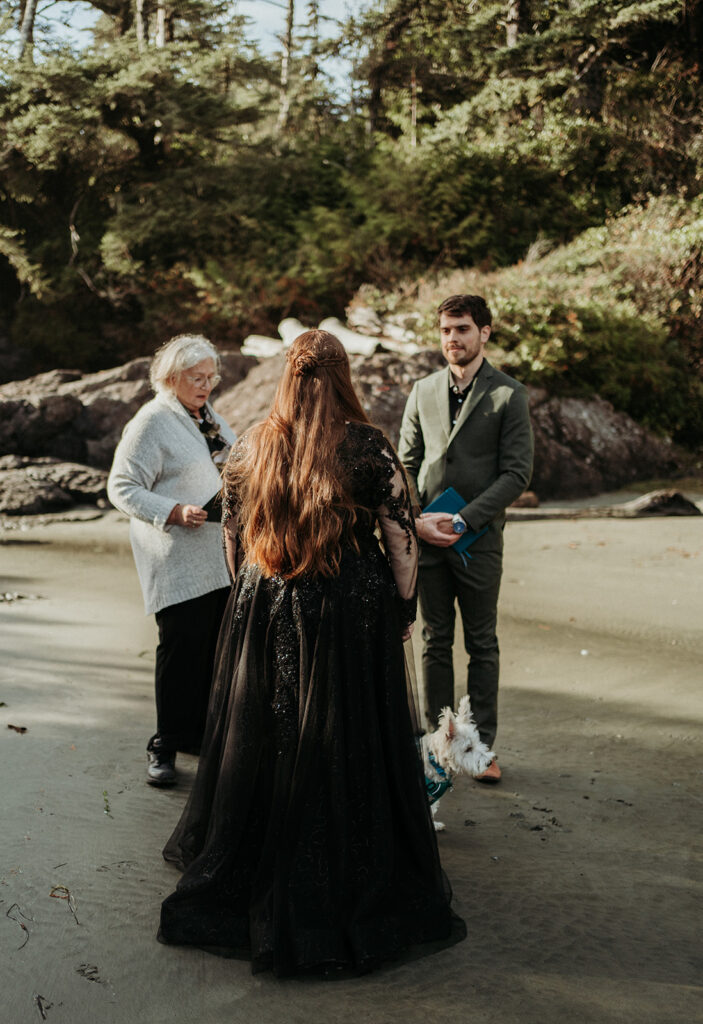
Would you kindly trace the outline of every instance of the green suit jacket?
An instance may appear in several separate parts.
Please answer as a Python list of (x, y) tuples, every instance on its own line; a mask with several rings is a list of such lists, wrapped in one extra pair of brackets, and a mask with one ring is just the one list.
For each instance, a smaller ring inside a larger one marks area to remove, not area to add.
[[(450, 371), (448, 366), (416, 382), (409, 396), (402, 420), (398, 452), (423, 508), (451, 485), (467, 502), (460, 512), (471, 528), (477, 532), (487, 525), (489, 530), (471, 546), (474, 551), (502, 551), (505, 510), (525, 489), (531, 477), (533, 458), (533, 438), (530, 424), (526, 387), (495, 368), (484, 359), (454, 427), (450, 425), (449, 389)], [(431, 546), (423, 544), (423, 550), (428, 554)]]

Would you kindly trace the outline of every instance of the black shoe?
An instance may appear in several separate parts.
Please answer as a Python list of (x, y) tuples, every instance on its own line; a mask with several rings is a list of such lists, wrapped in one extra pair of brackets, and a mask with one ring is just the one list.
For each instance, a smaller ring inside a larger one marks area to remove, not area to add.
[(177, 780), (175, 769), (176, 752), (165, 751), (155, 746), (147, 750), (148, 765), (147, 770), (147, 781), (150, 785), (159, 786), (173, 786)]

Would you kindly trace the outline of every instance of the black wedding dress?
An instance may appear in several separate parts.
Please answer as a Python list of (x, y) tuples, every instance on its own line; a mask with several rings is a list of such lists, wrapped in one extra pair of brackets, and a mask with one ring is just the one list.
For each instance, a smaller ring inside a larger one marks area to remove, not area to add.
[[(253, 971), (271, 968), (278, 976), (369, 970), (390, 959), (433, 951), (465, 937), (464, 923), (449, 909), (450, 891), (441, 869), (416, 743), (401, 634), (414, 617), (417, 546), (406, 481), (396, 456), (379, 430), (351, 423), (337, 452), (357, 505), (356, 550), (350, 544), (343, 549), (339, 573), (333, 579), (316, 576), (294, 581), (263, 577), (257, 567), (244, 565), (237, 575), (220, 634), (213, 689), (198, 774), (188, 803), (163, 855), (185, 870), (177, 889), (163, 903), (159, 939), (167, 943), (196, 945), (221, 954), (251, 959)], [(236, 536), (236, 500), (225, 497), (225, 530)], [(379, 523), (385, 552), (373, 532)]]

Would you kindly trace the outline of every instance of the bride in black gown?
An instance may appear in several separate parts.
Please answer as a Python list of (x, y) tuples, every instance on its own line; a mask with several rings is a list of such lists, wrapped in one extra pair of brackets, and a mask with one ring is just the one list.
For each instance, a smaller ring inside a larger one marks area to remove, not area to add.
[(345, 970), (363, 972), (395, 957), (433, 951), (465, 937), (464, 923), (449, 909), (449, 887), (441, 870), (418, 751), (403, 646), (415, 620), (417, 543), (405, 474), (390, 443), (368, 420), (351, 385), (348, 358), (339, 340), (324, 331), (308, 331), (293, 342), (270, 416), (235, 445), (225, 470), (224, 533), (228, 562), (235, 580), (220, 634), (213, 689), (199, 768), (189, 801), (163, 855), (185, 871), (177, 888), (163, 903), (159, 939), (167, 943), (196, 945), (221, 954), (251, 959), (253, 971), (271, 968), (278, 976)]

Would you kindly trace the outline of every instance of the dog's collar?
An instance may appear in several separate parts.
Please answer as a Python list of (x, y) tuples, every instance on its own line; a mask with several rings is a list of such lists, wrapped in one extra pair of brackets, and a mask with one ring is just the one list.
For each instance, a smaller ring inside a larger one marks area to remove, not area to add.
[(428, 760), (430, 765), (437, 775), (439, 779), (429, 779), (425, 775), (425, 781), (426, 791), (430, 805), (438, 801), (446, 792), (452, 788), (452, 783), (446, 771), (438, 762), (431, 751), (428, 754)]
[(442, 780), (448, 779), (447, 772), (436, 759), (434, 754), (431, 750), (428, 755), (428, 759), (431, 766), (437, 774)]

